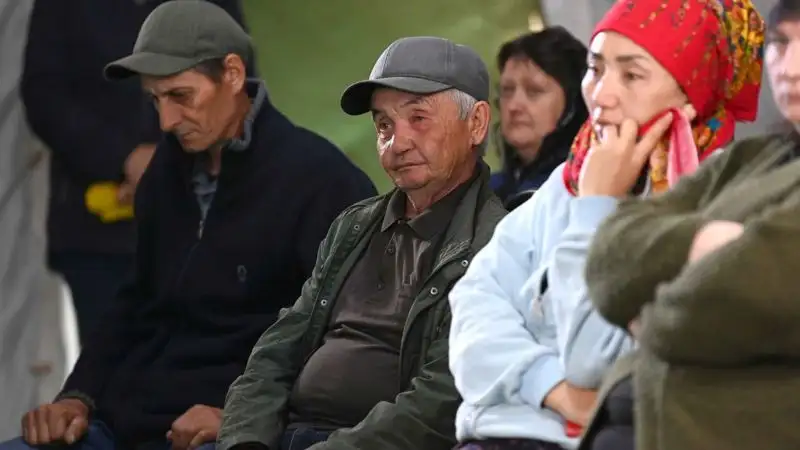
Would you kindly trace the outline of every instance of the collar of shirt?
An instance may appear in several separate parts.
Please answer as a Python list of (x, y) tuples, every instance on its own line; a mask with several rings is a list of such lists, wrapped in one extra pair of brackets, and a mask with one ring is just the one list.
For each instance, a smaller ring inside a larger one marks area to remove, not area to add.
[(477, 178), (480, 172), (477, 165), (471, 178), (459, 186), (411, 220), (405, 218), (407, 195), (399, 189), (395, 190), (390, 199), (381, 227), (381, 232), (385, 232), (394, 225), (400, 223), (407, 223), (417, 236), (425, 240), (430, 240), (446, 228), (455, 212), (461, 200), (471, 185)]
[[(241, 138), (234, 138), (229, 140), (223, 144), (223, 151), (243, 151), (249, 148), (252, 137), (254, 121), (263, 105), (266, 98), (266, 88), (263, 81), (256, 79), (249, 79), (246, 83), (246, 88), (248, 95), (252, 100), (251, 107), (245, 119), (243, 126), (243, 132)], [(193, 179), (195, 183), (201, 186), (211, 184), (216, 178), (208, 173), (208, 169), (210, 162), (210, 154), (206, 151), (196, 154), (193, 172)]]

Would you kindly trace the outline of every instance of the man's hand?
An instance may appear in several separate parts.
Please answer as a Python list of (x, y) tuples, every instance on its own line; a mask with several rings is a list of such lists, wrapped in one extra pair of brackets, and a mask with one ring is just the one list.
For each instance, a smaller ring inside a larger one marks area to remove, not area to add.
[(73, 444), (82, 437), (88, 429), (89, 421), (89, 407), (78, 399), (65, 399), (54, 403), (43, 405), (25, 414), (22, 419), (22, 433), (24, 441), (33, 446), (61, 443)]
[(155, 144), (141, 144), (135, 148), (133, 152), (128, 157), (125, 162), (124, 169), (124, 173), (127, 181), (137, 185), (152, 158), (156, 148)]
[(122, 204), (132, 204), (136, 188), (140, 180), (151, 160), (155, 151), (156, 146), (152, 144), (141, 144), (130, 154), (126, 160), (123, 168), (125, 176), (124, 182), (120, 185), (118, 193), (118, 201)]
[(134, 201), (136, 187), (137, 186), (127, 181), (125, 181), (119, 185), (117, 193), (117, 199), (120, 204), (125, 205), (132, 205)]
[(730, 221), (712, 221), (705, 225), (696, 233), (689, 252), (688, 261), (690, 263), (694, 262), (709, 254), (741, 236), (744, 230), (743, 225), (739, 223)]
[(172, 443), (172, 448), (178, 450), (194, 449), (206, 443), (213, 442), (217, 439), (217, 434), (221, 426), (223, 410), (203, 405), (195, 405), (173, 422), (171, 429), (166, 436)]
[(571, 386), (567, 383), (563, 381), (549, 392), (544, 401), (545, 406), (561, 415), (566, 420), (585, 427), (588, 423), (594, 410), (597, 399), (597, 390), (583, 389)]

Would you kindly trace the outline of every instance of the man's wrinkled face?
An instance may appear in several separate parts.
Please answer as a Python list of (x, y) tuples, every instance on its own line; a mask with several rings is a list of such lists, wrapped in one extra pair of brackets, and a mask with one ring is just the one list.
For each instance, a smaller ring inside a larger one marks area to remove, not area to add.
[(658, 114), (672, 107), (681, 107), (686, 104), (687, 98), (671, 74), (643, 48), (626, 37), (614, 32), (601, 32), (596, 35), (590, 45), (588, 56), (588, 69), (582, 83), (582, 90), (584, 99), (596, 130), (607, 125), (621, 125), (624, 119), (631, 119), (641, 126)]
[(161, 78), (142, 76), (143, 88), (151, 97), (159, 115), (161, 129), (176, 136), (184, 150), (188, 152), (199, 152), (204, 151), (221, 141), (235, 110), (235, 92), (230, 83), (223, 81), (217, 82), (194, 70), (189, 70), (173, 76)]
[(445, 184), (454, 173), (468, 165), (474, 165), (475, 157), (474, 121), (459, 118), (459, 105), (447, 91), (425, 96), (383, 88), (375, 91), (372, 100), (372, 112), (377, 135), (377, 143), (381, 165), (397, 187), (406, 192), (424, 188), (432, 184)]
[(800, 124), (800, 18), (790, 20), (785, 20), (781, 22), (767, 33), (767, 43), (765, 51), (765, 62), (769, 76), (774, 99), (781, 113), (786, 119), (794, 124)]

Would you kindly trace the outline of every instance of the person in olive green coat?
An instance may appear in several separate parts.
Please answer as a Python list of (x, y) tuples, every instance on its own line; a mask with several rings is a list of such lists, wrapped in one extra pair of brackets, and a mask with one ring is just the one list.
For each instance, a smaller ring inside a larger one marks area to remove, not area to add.
[[(780, 450), (800, 447), (800, 404), (797, 400), (800, 384), (800, 213), (800, 135), (793, 131), (741, 141), (707, 161), (696, 174), (681, 181), (671, 192), (648, 200), (624, 202), (596, 233), (585, 270), (588, 289), (598, 311), (609, 321), (621, 327), (630, 326), (639, 343), (639, 350), (619, 362), (608, 377), (601, 395), (601, 405), (581, 444), (581, 449), (599, 449), (603, 434), (611, 432), (614, 412), (607, 399), (633, 374), (636, 450)], [(800, 122), (800, 103), (793, 94), (800, 91), (800, 0), (781, 0), (769, 16), (765, 60), (776, 102), (783, 116), (795, 128)]]
[(315, 450), (448, 450), (455, 445), (454, 418), (460, 399), (448, 368), (448, 338), (451, 317), (446, 296), (455, 282), (464, 274), (474, 254), (486, 244), (505, 211), (488, 186), (489, 169), (481, 160), (489, 119), (489, 82), (486, 67), (474, 51), (441, 38), (403, 38), (390, 45), (377, 62), (369, 80), (351, 85), (342, 96), (342, 109), (351, 116), (372, 111), (381, 162), (398, 189), (352, 206), (335, 221), (321, 246), (314, 270), (299, 298), (257, 342), (245, 371), (229, 388), (217, 449)]

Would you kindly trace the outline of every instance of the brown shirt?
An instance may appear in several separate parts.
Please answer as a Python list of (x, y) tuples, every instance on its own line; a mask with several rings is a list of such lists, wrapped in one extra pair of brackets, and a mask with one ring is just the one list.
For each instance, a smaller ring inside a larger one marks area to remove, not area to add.
[(391, 198), (383, 221), (343, 286), (333, 310), (329, 329), (320, 348), (311, 356), (296, 381), (289, 403), (290, 421), (322, 426), (351, 427), (359, 423), (376, 404), (382, 401), (392, 402), (400, 392), (399, 358), (401, 339), (406, 319), (415, 297), (431, 270), (445, 231), (457, 207), (473, 179), (460, 186), (430, 208), (411, 220), (405, 220), (406, 195), (398, 190)]

